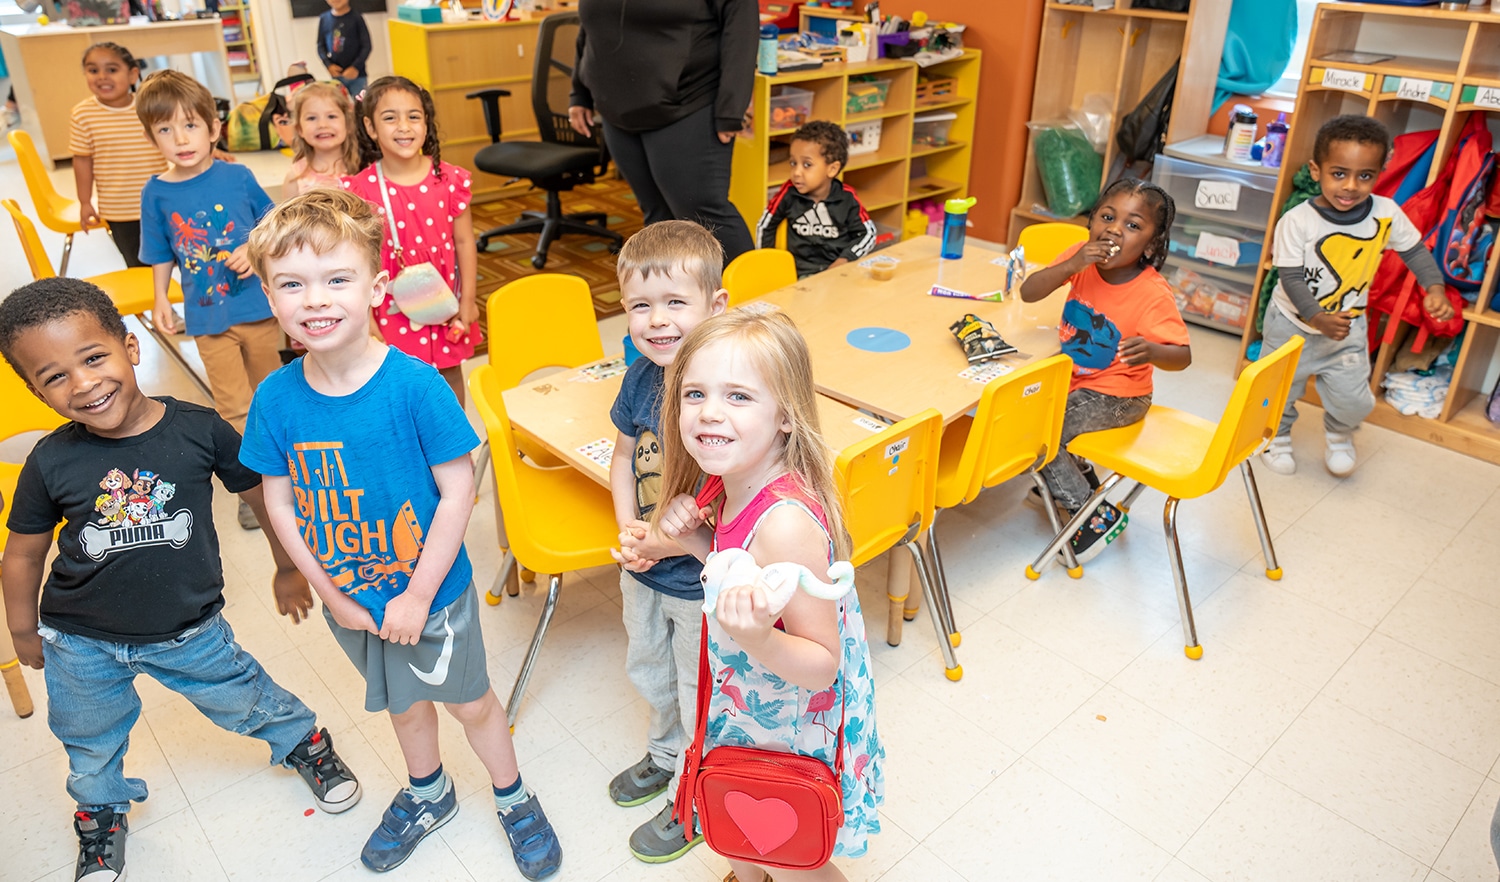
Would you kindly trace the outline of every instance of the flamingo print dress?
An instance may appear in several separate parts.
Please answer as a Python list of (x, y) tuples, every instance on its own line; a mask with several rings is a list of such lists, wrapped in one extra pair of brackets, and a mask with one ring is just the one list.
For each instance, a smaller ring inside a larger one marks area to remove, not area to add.
[[(834, 855), (853, 858), (866, 854), (869, 835), (880, 832), (878, 812), (884, 793), (883, 763), (885, 752), (876, 730), (874, 686), (863, 619), (856, 592), (851, 591), (836, 604), (843, 651), (838, 680), (829, 688), (816, 693), (786, 682), (751, 658), (719, 625), (715, 617), (707, 617), (709, 662), (712, 682), (704, 751), (727, 745), (784, 750), (819, 759), (833, 769), (840, 717), (840, 693), (846, 701), (842, 789), (844, 820), (837, 837)], [(714, 550), (748, 547), (767, 512), (780, 505), (799, 505), (827, 530), (821, 507), (793, 475), (784, 475), (766, 486), (740, 514), (715, 529)]]

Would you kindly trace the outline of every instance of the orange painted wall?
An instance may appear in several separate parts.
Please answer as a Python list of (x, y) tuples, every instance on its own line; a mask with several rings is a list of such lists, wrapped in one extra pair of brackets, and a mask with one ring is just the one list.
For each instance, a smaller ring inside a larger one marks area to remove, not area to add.
[(965, 23), (964, 45), (984, 52), (979, 88), (975, 139), (969, 193), (979, 199), (969, 216), (974, 224), (970, 234), (989, 241), (1005, 242), (1010, 212), (1019, 196), (1026, 148), (1026, 123), (1030, 109), (1043, 8), (1040, 0), (881, 0), (881, 12), (909, 19), (918, 8), (932, 19)]

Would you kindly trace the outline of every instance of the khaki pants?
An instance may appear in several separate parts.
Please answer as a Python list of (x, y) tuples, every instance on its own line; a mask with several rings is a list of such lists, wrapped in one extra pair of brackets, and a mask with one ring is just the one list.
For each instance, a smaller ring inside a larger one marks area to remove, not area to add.
[(219, 334), (201, 335), (194, 338), (206, 371), (206, 377), (214, 397), (216, 408), (221, 417), (243, 434), (249, 407), (255, 389), (267, 375), (281, 366), (279, 351), (282, 339), (279, 325), (274, 317), (258, 321), (238, 324)]

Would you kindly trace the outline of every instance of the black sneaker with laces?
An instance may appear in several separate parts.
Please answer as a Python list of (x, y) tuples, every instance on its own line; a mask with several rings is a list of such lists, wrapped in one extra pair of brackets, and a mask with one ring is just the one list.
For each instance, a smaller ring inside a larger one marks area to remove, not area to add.
[(314, 732), (293, 750), (286, 760), (286, 765), (296, 769), (309, 787), (319, 807), (330, 813), (340, 813), (353, 807), (360, 799), (361, 789), (358, 781), (345, 765), (334, 749), (333, 739), (324, 727)]
[(1109, 502), (1103, 502), (1098, 505), (1093, 514), (1078, 530), (1070, 540), (1072, 551), (1079, 565), (1094, 558), (1119, 536), (1128, 523), (1128, 515)]
[(92, 812), (76, 811), (74, 825), (80, 844), (74, 882), (114, 882), (125, 878), (125, 846), (128, 830), (127, 815), (107, 808)]

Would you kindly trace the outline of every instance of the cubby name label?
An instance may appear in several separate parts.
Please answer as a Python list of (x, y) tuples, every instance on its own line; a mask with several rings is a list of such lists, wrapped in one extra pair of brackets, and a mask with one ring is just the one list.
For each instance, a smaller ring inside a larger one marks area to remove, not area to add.
[(1397, 98), (1422, 102), (1426, 102), (1430, 100), (1434, 81), (1402, 77), (1399, 82), (1397, 92)]
[(1478, 87), (1476, 93), (1473, 103), (1477, 106), (1500, 109), (1500, 88), (1490, 87)]
[(1321, 85), (1325, 88), (1358, 92), (1365, 91), (1366, 74), (1356, 71), (1351, 71), (1332, 68), (1326, 68), (1323, 73), (1323, 77)]
[(1240, 194), (1240, 183), (1203, 180), (1198, 183), (1194, 199), (1194, 207), (1201, 209), (1228, 211), (1237, 211)]

